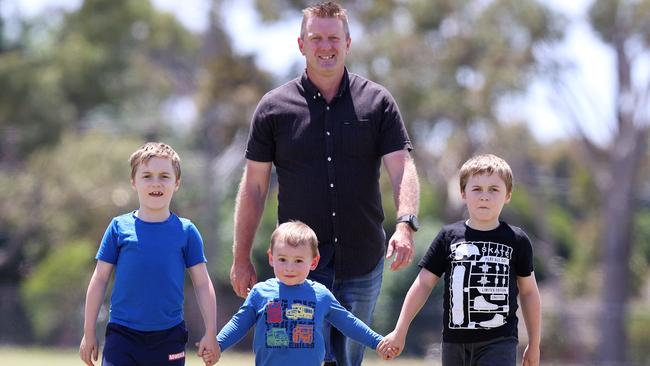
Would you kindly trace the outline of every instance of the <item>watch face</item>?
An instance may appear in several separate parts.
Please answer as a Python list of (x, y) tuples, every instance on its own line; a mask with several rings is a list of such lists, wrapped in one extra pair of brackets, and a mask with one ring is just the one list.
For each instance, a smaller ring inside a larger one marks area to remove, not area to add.
[(410, 216), (411, 224), (416, 231), (419, 227), (419, 222), (416, 216), (414, 215), (412, 215)]
[(416, 232), (419, 228), (419, 223), (416, 215), (405, 215), (397, 219), (398, 222), (403, 222), (408, 223), (411, 228)]

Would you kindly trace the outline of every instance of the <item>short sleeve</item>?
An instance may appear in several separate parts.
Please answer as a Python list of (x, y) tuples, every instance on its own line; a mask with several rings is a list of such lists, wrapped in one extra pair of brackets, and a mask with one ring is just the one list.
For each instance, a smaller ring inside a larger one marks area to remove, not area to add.
[(203, 243), (202, 238), (198, 230), (194, 224), (190, 222), (187, 226), (186, 230), (187, 234), (187, 241), (184, 253), (185, 264), (186, 268), (192, 267), (197, 264), (207, 262), (204, 252)]
[(430, 245), (427, 251), (419, 263), (419, 266), (429, 271), (439, 277), (442, 277), (446, 269), (448, 240), (446, 238), (445, 231), (444, 229), (439, 232)]
[(273, 136), (273, 130), (272, 121), (268, 118), (270, 106), (267, 94), (259, 103), (254, 113), (251, 123), (245, 156), (247, 159), (260, 162), (270, 162), (274, 160), (275, 152), (275, 144)]
[(393, 97), (388, 91), (384, 89), (383, 116), (381, 127), (380, 142), (380, 156), (382, 156), (395, 151), (406, 149), (411, 152), (412, 148), (412, 145), (410, 140), (399, 109)]
[(522, 230), (518, 230), (517, 239), (519, 243), (518, 248), (518, 252), (516, 260), (516, 272), (517, 276), (524, 277), (530, 276), (534, 270), (533, 257), (533, 251), (532, 244), (528, 236)]
[(119, 254), (118, 239), (119, 238), (117, 225), (117, 221), (114, 217), (109, 225), (106, 230), (101, 241), (100, 246), (96, 255), (95, 258), (102, 261), (113, 264), (113, 265), (117, 264)]

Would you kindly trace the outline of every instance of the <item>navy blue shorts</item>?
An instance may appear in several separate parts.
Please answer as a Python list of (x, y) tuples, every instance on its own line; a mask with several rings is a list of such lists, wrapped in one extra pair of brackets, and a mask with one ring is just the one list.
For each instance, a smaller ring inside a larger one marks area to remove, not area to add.
[(184, 322), (181, 323), (169, 329), (158, 331), (138, 331), (112, 322), (107, 325), (102, 361), (103, 366), (175, 366), (185, 366), (185, 348), (188, 338), (188, 333)]
[(442, 347), (442, 366), (516, 366), (516, 361), (517, 347), (518, 341), (516, 337), (500, 337), (493, 340), (484, 342), (468, 343), (453, 343), (443, 342)]

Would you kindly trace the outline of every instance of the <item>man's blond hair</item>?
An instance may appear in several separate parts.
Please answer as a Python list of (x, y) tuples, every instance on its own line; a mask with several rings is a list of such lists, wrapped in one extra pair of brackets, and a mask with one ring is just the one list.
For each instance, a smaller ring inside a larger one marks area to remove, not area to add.
[(140, 147), (131, 155), (129, 160), (131, 168), (131, 179), (135, 179), (135, 175), (139, 166), (143, 164), (147, 164), (150, 159), (154, 157), (170, 159), (176, 176), (176, 182), (180, 179), (181, 175), (180, 158), (176, 151), (167, 144), (160, 142), (147, 142)]
[(511, 168), (505, 160), (493, 154), (484, 154), (472, 157), (463, 164), (460, 170), (460, 186), (461, 192), (465, 192), (466, 185), (470, 177), (482, 174), (491, 175), (495, 173), (505, 182), (507, 193), (511, 193), (513, 185), (513, 176)]
[(308, 19), (313, 17), (324, 18), (336, 18), (341, 20), (343, 24), (345, 34), (347, 39), (350, 39), (350, 34), (347, 14), (346, 10), (337, 3), (330, 1), (329, 1), (316, 4), (303, 9), (303, 17), (301, 27), (300, 37), (304, 40), (306, 35), (306, 24)]
[(292, 247), (298, 247), (304, 245), (311, 247), (313, 258), (319, 255), (317, 237), (314, 231), (307, 225), (299, 221), (288, 221), (278, 226), (274, 231), (271, 236), (269, 251), (273, 254), (274, 245), (278, 242), (283, 242)]

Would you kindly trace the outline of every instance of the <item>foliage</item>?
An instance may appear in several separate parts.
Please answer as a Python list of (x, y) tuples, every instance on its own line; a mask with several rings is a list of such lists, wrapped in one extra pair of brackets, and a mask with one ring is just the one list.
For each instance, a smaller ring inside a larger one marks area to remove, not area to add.
[(87, 268), (92, 264), (96, 246), (92, 242), (82, 241), (67, 244), (62, 250), (54, 251), (41, 261), (33, 273), (24, 284), (22, 293), (24, 302), (30, 314), (36, 338), (39, 342), (48, 343), (55, 339), (62, 344), (77, 340), (80, 324), (78, 314), (83, 311), (83, 302), (85, 298), (85, 287), (80, 285), (88, 282), (90, 273)]

